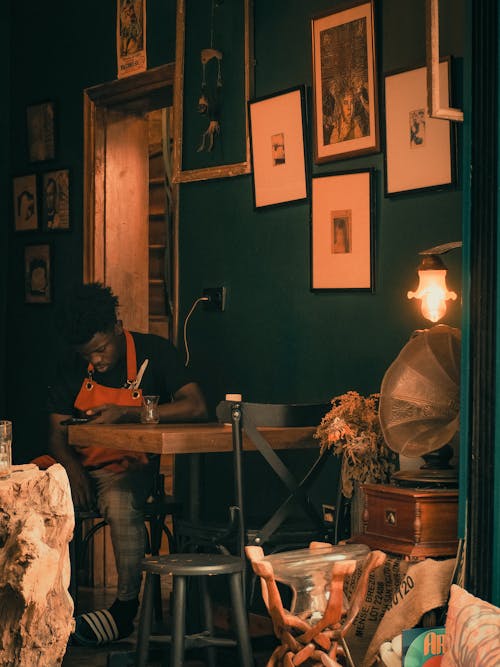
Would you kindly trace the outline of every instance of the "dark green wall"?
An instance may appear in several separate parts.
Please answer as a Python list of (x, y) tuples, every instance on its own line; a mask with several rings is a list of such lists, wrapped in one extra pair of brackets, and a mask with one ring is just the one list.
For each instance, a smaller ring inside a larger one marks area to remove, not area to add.
[[(389, 199), (383, 197), (383, 153), (313, 167), (314, 174), (370, 167), (376, 169), (376, 293), (311, 293), (310, 288), (309, 204), (290, 205), (263, 211), (253, 210), (251, 176), (181, 185), (180, 191), (180, 322), (204, 287), (225, 285), (228, 291), (227, 308), (222, 314), (196, 310), (190, 322), (190, 351), (212, 406), (227, 392), (240, 392), (250, 401), (299, 402), (326, 401), (345, 390), (377, 391), (384, 372), (414, 329), (426, 326), (414, 303), (406, 301), (406, 291), (416, 283), (417, 250), (461, 237), (461, 190), (415, 194)], [(55, 0), (49, 6), (27, 0), (12, 2), (12, 101), (11, 168), (12, 174), (39, 173), (48, 168), (68, 167), (71, 171), (72, 229), (70, 233), (9, 235), (9, 321), (17, 323), (8, 336), (8, 362), (9, 410), (15, 421), (17, 456), (24, 456), (43, 448), (43, 394), (51, 359), (58, 345), (53, 325), (53, 306), (28, 306), (23, 303), (23, 249), (25, 242), (52, 242), (56, 301), (66, 283), (82, 274), (82, 89), (116, 77), (115, 32), (115, 3), (92, 0), (83, 4)], [(261, 96), (301, 84), (311, 85), (310, 16), (334, 8), (340, 3), (323, 0), (255, 0), (255, 96)], [(411, 3), (389, 0), (377, 4), (377, 47), (380, 105), (384, 72), (423, 65), (425, 57), (424, 0)], [(25, 117), (26, 104), (53, 99), (57, 106), (57, 157), (48, 165), (27, 163)], [(174, 0), (148, 0), (148, 65), (152, 67), (174, 59)], [(464, 27), (461, 3), (443, 0), (440, 7), (453, 20), (442, 26), (442, 53), (461, 59)], [(460, 253), (450, 258), (451, 280), (456, 288), (460, 280)], [(447, 323), (460, 324), (460, 304), (451, 305)]]
[[(384, 372), (414, 328), (426, 326), (414, 302), (406, 301), (406, 291), (416, 283), (417, 250), (461, 236), (461, 189), (384, 198), (383, 153), (313, 167), (313, 174), (369, 167), (376, 168), (376, 214), (375, 293), (312, 293), (309, 288), (310, 260), (310, 208), (308, 203), (254, 211), (253, 206), (251, 176), (217, 181), (189, 183), (181, 186), (181, 309), (184, 314), (205, 286), (226, 285), (228, 290), (227, 310), (223, 314), (197, 312), (190, 323), (192, 357), (203, 360), (204, 381), (215, 401), (228, 392), (241, 392), (247, 400), (305, 402), (326, 400), (346, 390), (377, 391)], [(267, 2), (257, 0), (255, 7), (255, 95), (259, 97), (303, 83), (311, 85), (310, 17), (339, 3), (322, 1), (304, 2), (299, 0)], [(424, 1), (412, 3), (386, 0), (377, 13), (379, 84), (381, 105), (383, 73), (402, 68), (410, 68), (425, 63)], [(442, 53), (462, 56), (463, 16), (457, 2), (453, 4), (453, 24), (443, 26)], [(460, 252), (449, 259), (452, 284), (460, 286)], [(446, 321), (457, 326), (460, 320), (460, 305), (452, 305)], [(442, 14), (450, 16), (451, 3), (442, 2)]]
[[(13, 233), (10, 222), (8, 284), (8, 321), (14, 324), (8, 331), (7, 352), (8, 412), (14, 421), (14, 458), (23, 460), (45, 449), (45, 427), (44, 402), (51, 361), (57, 352), (59, 344), (53, 323), (54, 305), (24, 305), (23, 255), (25, 243), (50, 243), (52, 248), (54, 288), (52, 300), (56, 303), (67, 283), (82, 277), (83, 161), (83, 89), (116, 78), (115, 20), (116, 2), (103, 2), (71, 3), (60, 0), (44, 5), (35, 0), (15, 1), (11, 3), (12, 19), (11, 60), (12, 64), (12, 122), (10, 141), (12, 175), (35, 173), (61, 168), (70, 168), (71, 232)], [(26, 105), (52, 99), (56, 105), (56, 159), (49, 162), (32, 164), (28, 162), (26, 138)], [(174, 60), (175, 44), (175, 2), (148, 0), (148, 67), (154, 67)]]
[[(0, 198), (0, 418), (7, 418), (6, 405), (6, 374), (5, 369), (6, 335), (7, 266), (9, 215), (10, 211), (9, 200), (10, 191), (9, 156), (9, 143), (3, 139), (0, 143), (0, 180), (4, 185), (3, 191), (4, 196)], [(10, 110), (10, 7), (6, 7), (0, 14), (0, 29), (4, 37), (0, 44), (0, 59), (4, 64), (0, 71), (0, 87), (3, 92), (0, 102), (0, 137), (4, 138), (9, 136)]]

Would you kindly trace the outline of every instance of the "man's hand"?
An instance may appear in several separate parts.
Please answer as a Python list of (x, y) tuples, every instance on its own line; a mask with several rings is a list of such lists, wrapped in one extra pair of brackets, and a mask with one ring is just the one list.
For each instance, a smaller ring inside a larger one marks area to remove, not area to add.
[(125, 407), (113, 404), (103, 404), (87, 410), (86, 410), (84, 414), (90, 418), (92, 423), (107, 424), (123, 422), (124, 417), (130, 409)]

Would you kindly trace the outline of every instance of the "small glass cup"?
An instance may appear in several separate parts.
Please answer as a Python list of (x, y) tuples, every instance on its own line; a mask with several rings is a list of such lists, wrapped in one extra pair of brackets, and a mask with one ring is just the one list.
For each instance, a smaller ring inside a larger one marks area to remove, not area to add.
[(143, 395), (143, 404), (141, 412), (140, 421), (144, 424), (155, 424), (159, 423), (159, 395)]
[(0, 480), (9, 478), (11, 476), (12, 468), (12, 422), (7, 420), (0, 420)]

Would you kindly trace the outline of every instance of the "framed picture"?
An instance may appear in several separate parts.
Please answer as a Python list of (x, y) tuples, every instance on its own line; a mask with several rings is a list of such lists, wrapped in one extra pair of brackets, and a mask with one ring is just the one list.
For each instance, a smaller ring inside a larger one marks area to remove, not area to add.
[(38, 229), (37, 183), (35, 174), (21, 176), (13, 178), (13, 197), (14, 227), (15, 231), (32, 231)]
[[(391, 195), (411, 191), (435, 188), (452, 185), (455, 179), (455, 171), (452, 147), (452, 126), (449, 120), (430, 118), (427, 111), (427, 90), (426, 67), (421, 67), (389, 74), (385, 78), (385, 141), (386, 145), (385, 166), (385, 195)], [(440, 62), (440, 91), (443, 107), (449, 107), (449, 58)]]
[(177, 0), (175, 80), (174, 89), (173, 182), (185, 182), (234, 176), (250, 173), (250, 150), (247, 105), (250, 98), (253, 66), (250, 0), (234, 0), (230, 2), (215, 2), (211, 0)]
[(45, 304), (51, 302), (51, 253), (49, 244), (35, 245), (25, 245), (24, 261), (25, 263), (25, 303)]
[(308, 197), (306, 169), (304, 124), (303, 119), (304, 115), (305, 95), (303, 86), (288, 90), (249, 102), (249, 114), (255, 207), (265, 207), (287, 202), (304, 200)]
[(117, 74), (118, 78), (126, 77), (146, 70), (147, 66), (146, 35), (146, 0), (117, 0), (116, 27), (116, 41), (118, 70)]
[(335, 289), (340, 290), (354, 289), (374, 292), (374, 242), (373, 233), (375, 204), (374, 199), (374, 170), (363, 170), (312, 177), (311, 274), (311, 290)]
[(49, 160), (55, 158), (54, 102), (45, 102), (34, 105), (27, 106), (27, 132), (28, 156), (30, 162), (37, 162)]
[(366, 2), (353, 2), (349, 7), (312, 20), (312, 42), (314, 121), (314, 157), (316, 164), (367, 153), (377, 152), (379, 148), (378, 113), (373, 14), (373, 0)]
[(45, 231), (66, 231), (70, 229), (70, 223), (69, 206), (70, 202), (69, 183), (69, 171), (65, 169), (55, 171), (47, 172), (42, 175), (42, 211), (43, 227)]

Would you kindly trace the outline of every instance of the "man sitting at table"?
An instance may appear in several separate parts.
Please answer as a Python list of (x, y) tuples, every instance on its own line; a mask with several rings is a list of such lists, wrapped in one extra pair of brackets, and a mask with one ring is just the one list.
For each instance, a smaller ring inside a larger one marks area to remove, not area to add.
[(59, 326), (70, 347), (70, 354), (63, 360), (49, 389), (49, 443), (52, 456), (65, 467), (68, 475), (75, 507), (85, 509), (97, 507), (109, 525), (118, 574), (117, 598), (109, 609), (83, 614), (77, 617), (74, 638), (76, 642), (85, 645), (97, 645), (131, 635), (137, 610), (141, 579), (141, 560), (144, 556), (145, 539), (143, 514), (141, 510), (151, 490), (154, 466), (146, 454), (107, 448), (68, 446), (67, 427), (60, 423), (73, 415), (88, 416), (96, 423), (140, 422), (142, 395), (160, 395), (159, 413), (161, 422), (180, 422), (207, 419), (206, 403), (200, 388), (184, 365), (176, 348), (167, 340), (154, 335), (126, 331), (116, 316), (118, 300), (110, 288), (98, 283), (76, 286), (61, 309)]

